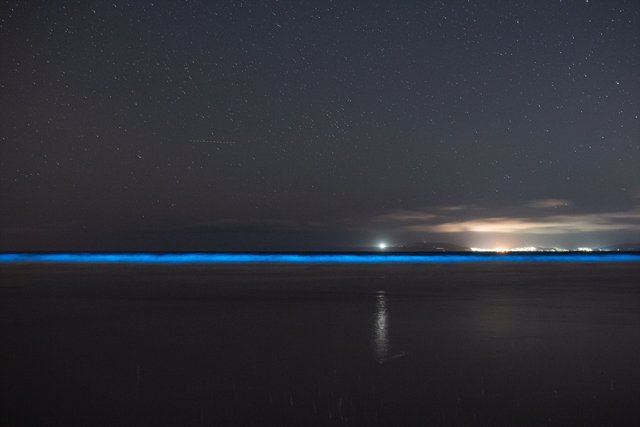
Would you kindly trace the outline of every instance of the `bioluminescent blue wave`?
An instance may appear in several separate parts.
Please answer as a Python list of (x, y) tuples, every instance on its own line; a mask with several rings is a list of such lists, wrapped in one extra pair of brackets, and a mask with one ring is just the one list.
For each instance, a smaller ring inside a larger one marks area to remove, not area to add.
[(354, 253), (343, 254), (335, 253), (328, 254), (308, 253), (295, 254), (289, 253), (107, 253), (0, 253), (0, 263), (67, 263), (130, 264), (297, 264), (439, 264), (505, 262), (510, 263), (525, 262), (555, 262), (583, 263), (622, 262), (640, 262), (640, 254), (635, 253), (561, 254), (538, 253), (528, 254), (406, 254), (392, 253), (388, 254)]

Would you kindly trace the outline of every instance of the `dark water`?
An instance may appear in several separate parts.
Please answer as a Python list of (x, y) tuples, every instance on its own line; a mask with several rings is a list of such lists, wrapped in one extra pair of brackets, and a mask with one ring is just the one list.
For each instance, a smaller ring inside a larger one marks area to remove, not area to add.
[(640, 264), (534, 264), (279, 266), (0, 265), (0, 330), (2, 342), (0, 361), (0, 426), (42, 425), (79, 426), (321, 425), (382, 426), (422, 425), (442, 426), (615, 426), (640, 425)]

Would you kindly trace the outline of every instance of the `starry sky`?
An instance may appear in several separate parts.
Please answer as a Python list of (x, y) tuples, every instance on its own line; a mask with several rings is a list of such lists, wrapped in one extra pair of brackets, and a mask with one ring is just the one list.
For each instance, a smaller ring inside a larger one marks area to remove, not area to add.
[(471, 246), (599, 246), (640, 240), (640, 4), (637, 0), (525, 1), (225, 1), (33, 1), (3, 1), (0, 12), (0, 250), (319, 250), (363, 248), (384, 241), (394, 245), (420, 241), (442, 241)]

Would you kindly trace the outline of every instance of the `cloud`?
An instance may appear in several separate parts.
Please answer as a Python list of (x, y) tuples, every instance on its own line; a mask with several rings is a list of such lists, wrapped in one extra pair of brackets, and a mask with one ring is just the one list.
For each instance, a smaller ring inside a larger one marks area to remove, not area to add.
[(436, 216), (429, 212), (425, 211), (422, 216), (416, 211), (412, 211), (411, 215), (390, 213), (384, 217), (398, 223), (399, 230), (415, 232), (444, 233), (503, 233), (526, 234), (562, 234), (626, 230), (633, 231), (640, 231), (640, 207), (633, 210), (618, 212), (580, 213), (557, 215), (535, 216), (522, 214), (510, 216), (480, 215), (475, 210), (475, 217), (468, 217)]
[(438, 217), (438, 215), (431, 213), (423, 211), (417, 210), (399, 210), (387, 214), (379, 215), (374, 218), (375, 221), (392, 222), (407, 222), (426, 221), (430, 221)]
[(452, 205), (448, 206), (441, 206), (436, 209), (438, 209), (442, 211), (449, 212), (453, 212), (466, 210), (470, 208), (471, 208), (471, 206), (465, 205)]
[(545, 209), (551, 208), (568, 207), (574, 204), (569, 200), (563, 199), (559, 199), (549, 198), (545, 199), (533, 200), (528, 203), (527, 206), (532, 208)]
[(437, 224), (418, 224), (405, 228), (411, 231), (417, 231), (443, 233), (473, 232), (480, 233), (508, 233), (531, 234), (559, 234), (623, 230), (640, 230), (640, 212), (630, 221), (625, 221), (614, 214), (591, 214), (556, 216), (540, 218), (516, 218), (494, 217)]

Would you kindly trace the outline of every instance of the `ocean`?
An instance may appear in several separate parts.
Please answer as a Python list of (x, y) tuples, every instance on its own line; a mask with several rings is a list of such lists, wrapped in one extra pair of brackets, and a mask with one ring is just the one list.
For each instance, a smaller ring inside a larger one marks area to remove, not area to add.
[(163, 263), (50, 260), (4, 260), (0, 265), (0, 378), (0, 426), (263, 426), (565, 426), (640, 425), (640, 261), (633, 259), (554, 259), (522, 260), (491, 258), (490, 262), (351, 262)]

